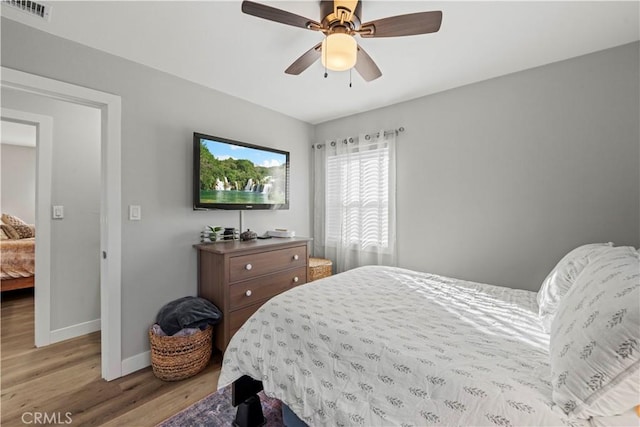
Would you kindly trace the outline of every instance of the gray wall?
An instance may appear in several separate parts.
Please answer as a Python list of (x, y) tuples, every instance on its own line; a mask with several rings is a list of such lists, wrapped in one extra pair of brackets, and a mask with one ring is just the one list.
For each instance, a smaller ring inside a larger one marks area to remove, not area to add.
[[(2, 65), (11, 68), (115, 94), (122, 97), (122, 267), (123, 359), (148, 350), (147, 330), (162, 305), (176, 298), (197, 293), (196, 251), (191, 246), (199, 240), (199, 233), (204, 225), (238, 226), (238, 213), (222, 211), (198, 212), (192, 210), (191, 182), (192, 168), (192, 133), (196, 131), (291, 151), (291, 201), (289, 210), (247, 212), (244, 225), (260, 232), (277, 227), (293, 229), (302, 237), (310, 234), (308, 163), (312, 130), (311, 125), (227, 95), (76, 43), (49, 35), (6, 19), (1, 19)], [(142, 221), (132, 222), (127, 220), (127, 207), (132, 204), (142, 205)]]
[(397, 181), (398, 253), (400, 266), (472, 280), (533, 290), (537, 290), (547, 273), (567, 251), (583, 243), (612, 241), (618, 245), (639, 245), (640, 144), (639, 127), (639, 44), (635, 43), (474, 84), (407, 102), (318, 125), (315, 130), (315, 141), (367, 131), (404, 126), (407, 130), (398, 137), (398, 177)]
[(29, 224), (35, 224), (35, 192), (36, 170), (36, 154), (35, 147), (30, 147), (5, 144), (0, 144), (1, 172), (1, 200), (2, 212), (17, 216)]
[(100, 318), (99, 286), (100, 282), (100, 138), (101, 115), (99, 110), (92, 108), (55, 100), (40, 96), (3, 88), (1, 92), (3, 107), (49, 116), (53, 118), (51, 196), (52, 204), (64, 206), (64, 218), (51, 221), (51, 271), (50, 278), (51, 300), (51, 329), (55, 330), (95, 320)]

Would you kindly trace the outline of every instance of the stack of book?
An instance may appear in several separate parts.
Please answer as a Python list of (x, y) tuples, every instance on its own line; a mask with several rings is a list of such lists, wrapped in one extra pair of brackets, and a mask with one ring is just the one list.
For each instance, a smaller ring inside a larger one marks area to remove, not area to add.
[(283, 229), (277, 229), (273, 230), (270, 230), (266, 233), (270, 236), (273, 237), (288, 238), (295, 237), (295, 231), (291, 230)]

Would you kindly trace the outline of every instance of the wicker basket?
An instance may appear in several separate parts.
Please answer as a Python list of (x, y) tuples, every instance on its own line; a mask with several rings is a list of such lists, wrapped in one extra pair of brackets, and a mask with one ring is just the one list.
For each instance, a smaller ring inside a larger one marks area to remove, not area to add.
[(213, 328), (210, 324), (205, 330), (201, 330), (189, 336), (160, 336), (155, 334), (151, 328), (149, 331), (149, 336), (151, 348), (151, 359), (153, 371), (156, 377), (165, 381), (178, 381), (195, 375), (206, 367), (210, 359), (212, 351), (212, 340)]
[(312, 281), (327, 277), (332, 275), (332, 261), (328, 259), (319, 258), (315, 258), (311, 257), (309, 260), (309, 281)]

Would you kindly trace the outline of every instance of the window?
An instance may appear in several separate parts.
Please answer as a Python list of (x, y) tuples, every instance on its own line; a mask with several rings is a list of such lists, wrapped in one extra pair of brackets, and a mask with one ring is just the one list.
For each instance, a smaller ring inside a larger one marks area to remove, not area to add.
[(365, 265), (397, 265), (395, 245), (396, 225), (395, 179), (396, 137), (395, 132), (381, 132), (344, 138), (314, 145), (314, 242), (313, 247), (314, 255), (332, 259), (337, 272), (341, 272)]
[(389, 182), (389, 172), (390, 156), (388, 146), (373, 145), (351, 149), (344, 153), (329, 155), (326, 162), (326, 243), (330, 246), (338, 245), (363, 250), (383, 250), (390, 247)]

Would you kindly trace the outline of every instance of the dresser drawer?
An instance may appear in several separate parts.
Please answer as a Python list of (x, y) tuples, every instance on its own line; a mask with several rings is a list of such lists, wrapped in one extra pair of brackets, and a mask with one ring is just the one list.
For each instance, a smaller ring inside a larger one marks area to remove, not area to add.
[(248, 255), (237, 256), (229, 259), (229, 277), (231, 282), (249, 279), (255, 277), (291, 268), (300, 267), (305, 267), (307, 263), (307, 244), (296, 247), (276, 250)]
[(232, 310), (247, 306), (261, 300), (270, 298), (282, 292), (300, 284), (306, 283), (307, 276), (305, 267), (301, 267), (280, 272), (230, 285), (229, 302), (229, 308)]
[(229, 340), (233, 336), (238, 329), (240, 329), (250, 316), (258, 310), (264, 303), (258, 303), (247, 307), (230, 313), (229, 319), (229, 323), (230, 333)]

